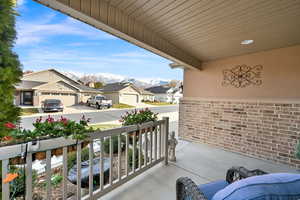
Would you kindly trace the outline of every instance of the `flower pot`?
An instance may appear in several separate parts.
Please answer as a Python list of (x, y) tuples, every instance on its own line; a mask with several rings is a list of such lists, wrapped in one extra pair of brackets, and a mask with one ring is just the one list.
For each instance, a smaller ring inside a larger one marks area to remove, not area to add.
[(89, 145), (89, 141), (84, 141), (82, 144), (82, 148), (84, 148)]
[(18, 165), (25, 164), (24, 160), (25, 162), (25, 159), (23, 159), (20, 157), (14, 157), (16, 158), (11, 158), (9, 163), (11, 164), (9, 165)]
[(34, 154), (35, 159), (39, 160), (43, 160), (46, 159), (46, 152), (38, 152)]
[(56, 156), (64, 155), (63, 154), (63, 148), (60, 148), (52, 150), (52, 154)]

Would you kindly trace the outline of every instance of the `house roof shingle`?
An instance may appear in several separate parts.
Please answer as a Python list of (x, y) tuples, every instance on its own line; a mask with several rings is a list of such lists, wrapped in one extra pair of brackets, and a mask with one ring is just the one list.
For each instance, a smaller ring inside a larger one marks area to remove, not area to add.
[(131, 84), (127, 83), (124, 83), (118, 82), (116, 83), (106, 84), (102, 89), (101, 87), (100, 91), (105, 92), (117, 92), (129, 86)]
[(100, 92), (100, 90), (98, 89), (93, 88), (83, 85), (77, 84), (73, 84), (73, 85), (81, 90), (81, 91), (86, 92)]
[(164, 94), (172, 87), (166, 86), (155, 86), (153, 87), (148, 88), (144, 89), (151, 92), (151, 93), (158, 94)]
[(21, 80), (21, 82), (16, 85), (16, 89), (31, 89), (35, 87), (39, 86), (46, 83), (46, 82), (31, 81), (25, 80)]
[(140, 89), (140, 93), (143, 95), (155, 95), (151, 92), (143, 89)]
[[(99, 93), (101, 92), (97, 89), (93, 88), (80, 84), (81, 83), (77, 81), (54, 69), (48, 69), (46, 70), (35, 72), (29, 74), (23, 75), (25, 76), (29, 76), (33, 74), (40, 73), (47, 71), (51, 71), (58, 74), (68, 80), (69, 80), (67, 84), (68, 84), (80, 90), (80, 92), (95, 92)], [(46, 82), (30, 81), (26, 80), (22, 80), (16, 87), (16, 89), (31, 89), (40, 85), (48, 83)]]

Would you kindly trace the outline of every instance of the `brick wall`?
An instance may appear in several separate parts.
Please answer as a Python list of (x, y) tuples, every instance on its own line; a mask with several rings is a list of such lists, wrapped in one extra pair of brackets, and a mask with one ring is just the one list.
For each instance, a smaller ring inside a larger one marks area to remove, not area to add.
[(179, 137), (187, 140), (214, 145), (224, 149), (260, 158), (271, 160), (300, 168), (300, 160), (295, 158), (295, 150), (297, 143), (300, 138), (300, 103), (262, 103), (229, 101), (189, 100), (181, 100), (179, 111)]

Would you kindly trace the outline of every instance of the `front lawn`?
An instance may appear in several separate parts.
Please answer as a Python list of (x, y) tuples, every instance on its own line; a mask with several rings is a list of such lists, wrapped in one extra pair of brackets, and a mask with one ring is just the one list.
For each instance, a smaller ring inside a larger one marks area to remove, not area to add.
[(112, 129), (120, 127), (122, 125), (114, 124), (96, 124), (88, 126), (92, 128), (95, 130), (99, 129), (103, 131), (104, 130)]
[(174, 104), (167, 102), (144, 102), (144, 103), (152, 105), (160, 106), (169, 105), (174, 105)]
[(21, 111), (21, 115), (30, 115), (34, 114), (39, 113), (38, 109), (36, 108), (22, 108)]
[(112, 108), (122, 109), (129, 108), (133, 108), (135, 107), (127, 104), (124, 104), (120, 103), (122, 104), (113, 104)]

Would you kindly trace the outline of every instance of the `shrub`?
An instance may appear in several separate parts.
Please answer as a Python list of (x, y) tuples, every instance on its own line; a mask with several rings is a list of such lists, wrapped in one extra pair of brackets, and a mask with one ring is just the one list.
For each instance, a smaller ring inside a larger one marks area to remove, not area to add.
[[(130, 169), (132, 169), (133, 163), (133, 149), (129, 149), (128, 152), (129, 161), (129, 165)], [(137, 169), (139, 165), (138, 157), (139, 158), (138, 152), (140, 150), (137, 148), (136, 147), (135, 154), (135, 169)], [(142, 152), (141, 157), (141, 161), (143, 166), (144, 160), (144, 156)]]
[(1, 21), (0, 26), (0, 108), (1, 112), (0, 117), (0, 142), (2, 138), (8, 135), (11, 130), (3, 125), (9, 122), (17, 123), (20, 113), (20, 108), (16, 107), (14, 104), (15, 85), (20, 81), (20, 77), (22, 76), (22, 72), (18, 58), (18, 56), (13, 52), (13, 48), (16, 37), (15, 22), (16, 10), (14, 9), (14, 5), (13, 1), (9, 0), (0, 0), (0, 17)]
[[(18, 168), (14, 166), (11, 166), (10, 171), (10, 173), (15, 173), (19, 175), (19, 176), (10, 183), (10, 193), (11, 199), (15, 199), (15, 197), (19, 197), (24, 195), (25, 193), (26, 184), (25, 183), (25, 168)], [(34, 169), (32, 172), (32, 176), (33, 188), (37, 185), (37, 173)]]
[[(118, 152), (118, 136), (112, 136), (113, 150), (113, 154), (117, 154)], [(107, 138), (103, 141), (103, 147), (104, 153), (109, 154), (110, 148), (110, 140), (111, 139)], [(123, 134), (121, 137), (121, 151), (123, 152), (125, 149), (126, 142), (126, 138)]]
[(158, 114), (153, 112), (147, 108), (144, 110), (135, 110), (131, 112), (125, 112), (127, 113), (123, 116), (121, 118), (122, 125), (127, 126), (125, 125), (130, 125), (141, 124), (146, 122), (155, 121), (157, 120), (157, 116)]
[[(61, 182), (62, 182), (63, 178), (63, 176), (59, 174), (55, 174), (51, 176), (51, 186), (56, 187), (58, 187)], [(41, 186), (44, 187), (48, 186), (47, 185), (46, 181), (45, 183), (44, 181)]]
[(42, 121), (42, 117), (38, 118), (33, 125), (35, 129), (33, 130), (22, 130), (18, 128), (12, 123), (7, 123), (6, 126), (10, 128), (10, 137), (15, 140), (28, 141), (38, 139), (41, 137), (70, 137), (77, 140), (82, 140), (86, 138), (88, 133), (93, 131), (92, 127), (88, 128), (88, 123), (90, 119), (86, 119), (83, 115), (79, 122), (73, 121), (63, 117), (62, 115), (60, 119), (56, 120), (49, 115), (48, 118)]
[(51, 185), (55, 187), (56, 187), (62, 182), (63, 178), (63, 176), (58, 174), (56, 174), (52, 176), (51, 179)]

